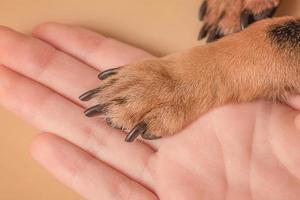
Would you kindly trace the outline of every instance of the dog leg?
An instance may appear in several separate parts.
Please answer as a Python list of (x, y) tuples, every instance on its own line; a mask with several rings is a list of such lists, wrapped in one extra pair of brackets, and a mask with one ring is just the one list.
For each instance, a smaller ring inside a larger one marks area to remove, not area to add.
[(203, 46), (195, 47), (184, 52), (171, 55), (161, 58), (148, 60), (109, 70), (103, 72), (98, 76), (102, 80), (99, 87), (82, 95), (80, 99), (84, 101), (95, 99), (96, 105), (85, 111), (86, 116), (91, 117), (100, 115), (107, 119), (110, 126), (120, 128), (129, 133), (125, 141), (132, 141), (140, 135), (145, 139), (154, 139), (175, 134), (194, 120), (212, 108), (229, 103), (247, 102), (257, 99), (284, 101), (287, 96), (299, 93), (300, 87), (300, 21), (292, 18), (274, 18), (261, 21), (238, 33), (224, 38), (216, 42)]

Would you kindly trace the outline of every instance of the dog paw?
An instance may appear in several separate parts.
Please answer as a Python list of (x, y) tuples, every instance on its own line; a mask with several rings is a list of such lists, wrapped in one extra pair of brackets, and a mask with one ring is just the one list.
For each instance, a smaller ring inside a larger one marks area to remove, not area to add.
[(108, 125), (114, 128), (120, 129), (128, 133), (125, 141), (132, 142), (139, 136), (145, 139), (150, 140), (156, 139), (165, 136), (173, 135), (184, 127), (187, 123), (191, 121), (192, 109), (194, 101), (192, 95), (185, 95), (193, 90), (191, 86), (180, 77), (176, 77), (166, 66), (172, 66), (169, 62), (162, 59), (156, 59), (142, 62), (122, 67), (110, 69), (103, 72), (98, 76), (101, 81), (100, 86), (83, 94), (79, 98), (83, 101), (95, 100), (96, 105), (86, 110), (85, 113), (86, 117), (103, 116), (106, 120)]
[(242, 7), (242, 0), (205, 0), (202, 4), (200, 8), (199, 15), (199, 19), (203, 21), (203, 26), (199, 34), (198, 38), (199, 40), (205, 38), (207, 35), (207, 42), (212, 42), (224, 36), (240, 30), (239, 20)]
[(272, 17), (275, 13), (280, 2), (280, 0), (246, 0), (244, 4), (244, 7), (242, 12), (241, 13), (241, 29), (243, 29), (245, 28), (256, 21), (266, 18)]
[(202, 4), (199, 11), (199, 18), (204, 24), (199, 34), (198, 38), (199, 40), (205, 38), (207, 35), (207, 42), (212, 42), (220, 38), (225, 36), (239, 31), (245, 28), (256, 21), (273, 16), (279, 4), (279, 0), (205, 0)]
[(236, 103), (247, 102), (259, 99), (283, 102), (291, 95), (300, 94), (300, 85), (299, 81), (300, 73), (299, 69), (300, 65), (299, 57), (300, 41), (300, 20), (290, 17), (262, 20), (252, 25), (245, 30), (210, 45), (194, 47), (188, 50), (161, 58), (142, 61), (125, 66), (104, 71), (98, 76), (101, 81), (100, 86), (81, 95), (80, 99), (84, 101), (95, 100), (95, 105), (84, 111), (87, 117), (103, 116), (111, 127), (122, 129), (128, 133), (126, 141), (130, 142), (135, 140), (138, 136), (150, 140), (166, 136), (174, 135), (200, 116), (215, 107), (230, 103)]

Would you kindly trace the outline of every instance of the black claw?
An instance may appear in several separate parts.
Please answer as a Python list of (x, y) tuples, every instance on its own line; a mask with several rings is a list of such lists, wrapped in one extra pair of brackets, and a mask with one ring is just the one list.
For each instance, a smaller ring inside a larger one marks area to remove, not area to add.
[(207, 24), (204, 24), (200, 32), (199, 31), (198, 40), (200, 40), (206, 37), (209, 29), (211, 27)]
[(154, 140), (162, 138), (157, 136), (150, 134), (152, 133), (146, 132), (144, 133), (140, 136), (143, 136), (141, 137), (147, 140)]
[(96, 105), (87, 109), (84, 113), (87, 117), (93, 117), (103, 114), (107, 111), (107, 106), (109, 105), (105, 104), (99, 104), (97, 105)]
[(113, 75), (117, 74), (119, 68), (113, 68), (106, 70), (102, 72), (98, 75), (98, 78), (101, 80), (103, 80)]
[(253, 13), (249, 10), (245, 10), (241, 13), (240, 20), (240, 26), (241, 30), (245, 29), (246, 28), (255, 21)]
[(207, 8), (207, 1), (205, 0), (202, 4), (199, 10), (199, 19), (201, 22), (206, 14)]
[(241, 14), (240, 20), (240, 24), (241, 30), (245, 29), (246, 28), (251, 24), (257, 21), (274, 16), (275, 13), (277, 9), (277, 7), (275, 7), (263, 11), (263, 12), (254, 15), (252, 11), (245, 9)]
[(125, 139), (126, 142), (132, 142), (140, 135), (141, 135), (146, 132), (147, 128), (147, 124), (144, 122), (142, 122), (137, 125), (130, 131)]
[(82, 101), (88, 101), (96, 96), (97, 93), (100, 92), (100, 88), (97, 88), (86, 92), (83, 94), (79, 96), (79, 99)]
[(223, 38), (223, 34), (221, 34), (220, 28), (217, 27), (213, 29), (209, 34), (207, 39), (207, 43), (210, 43), (215, 41), (221, 38), (222, 36)]
[(273, 17), (277, 9), (277, 7), (273, 7), (275, 8), (272, 8), (265, 10), (262, 12), (258, 14), (254, 15), (255, 22), (256, 21), (261, 20), (261, 19)]

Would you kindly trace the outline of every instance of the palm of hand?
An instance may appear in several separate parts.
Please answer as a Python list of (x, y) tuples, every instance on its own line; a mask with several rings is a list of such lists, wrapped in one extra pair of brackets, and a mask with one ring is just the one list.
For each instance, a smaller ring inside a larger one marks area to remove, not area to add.
[[(45, 24), (35, 30), (34, 35), (56, 47), (58, 50), (43, 42), (4, 28), (0, 30), (0, 42), (1, 64), (6, 65), (0, 68), (0, 100), (2, 105), (15, 112), (49, 134), (42, 134), (33, 142), (32, 153), (35, 158), (63, 182), (88, 199), (178, 199), (296, 199), (300, 192), (300, 175), (297, 169), (300, 140), (297, 127), (298, 113), (288, 107), (264, 102), (256, 102), (240, 105), (232, 105), (216, 109), (202, 117), (176, 136), (146, 143), (140, 142), (129, 144), (123, 142), (124, 134), (106, 127), (99, 119), (91, 120), (83, 117), (83, 108), (88, 106), (75, 98), (84, 91), (98, 84), (96, 77), (99, 65), (106, 67), (118, 66), (150, 55), (142, 51), (102, 37), (96, 34), (80, 28), (55, 24)], [(70, 54), (85, 63), (80, 62), (63, 52)], [(15, 73), (11, 69), (21, 74)]]
[(165, 141), (158, 152), (157, 177), (158, 183), (163, 199), (268, 199), (297, 199), (300, 192), (299, 172), (297, 170), (297, 166), (299, 150), (299, 141), (298, 131), (295, 126), (297, 122), (297, 112), (285, 106), (264, 102), (254, 102), (241, 105), (232, 105), (216, 109), (204, 116), (185, 130), (179, 135)]

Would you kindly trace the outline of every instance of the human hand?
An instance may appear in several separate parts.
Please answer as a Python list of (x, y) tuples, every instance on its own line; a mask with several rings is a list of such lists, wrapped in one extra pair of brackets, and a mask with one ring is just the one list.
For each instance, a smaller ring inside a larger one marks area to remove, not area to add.
[(38, 26), (33, 33), (36, 38), (29, 37), (3, 27), (0, 30), (0, 103), (43, 131), (34, 141), (32, 147), (32, 156), (64, 183), (88, 199), (190, 199), (297, 199), (300, 194), (300, 174), (297, 169), (300, 155), (299, 118), (299, 113), (286, 106), (264, 102), (255, 102), (238, 105), (230, 105), (218, 108), (203, 116), (180, 133), (172, 137), (150, 142), (137, 141), (129, 144), (124, 142), (124, 133), (108, 128), (101, 119), (84, 118), (83, 112), (90, 104), (81, 102), (76, 98), (83, 92), (98, 85), (97, 74), (104, 69), (125, 64), (151, 56), (145, 52), (81, 28), (52, 23)]

